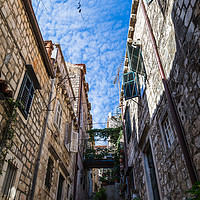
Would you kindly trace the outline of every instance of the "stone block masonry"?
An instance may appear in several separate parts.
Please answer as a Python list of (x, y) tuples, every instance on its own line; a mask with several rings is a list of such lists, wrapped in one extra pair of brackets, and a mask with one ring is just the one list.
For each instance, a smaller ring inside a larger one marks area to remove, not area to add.
[[(174, 125), (167, 103), (164, 90), (158, 69), (156, 60), (150, 39), (149, 34), (143, 19), (144, 17), (139, 3), (137, 14), (137, 21), (135, 27), (135, 32), (133, 38), (133, 42), (139, 41), (142, 48), (142, 54), (147, 76), (146, 87), (144, 95), (134, 100), (144, 107), (139, 106), (130, 100), (124, 102), (123, 104), (130, 107), (130, 111), (131, 131), (132, 135), (128, 144), (128, 165), (133, 167), (134, 186), (142, 199), (153, 199), (153, 192), (159, 193), (160, 199), (182, 199), (187, 198), (186, 192), (191, 186), (191, 182), (188, 173), (187, 168), (174, 127)], [(193, 1), (181, 0), (183, 1), (152, 1), (149, 5), (145, 4), (147, 12), (153, 31), (161, 60), (168, 83), (184, 130), (188, 146), (189, 151), (199, 179), (200, 176), (199, 159), (200, 152), (199, 143), (199, 123), (200, 107), (199, 103), (200, 95), (199, 91), (200, 87), (199, 82), (200, 78), (200, 17), (199, 2), (195, 0)], [(153, 164), (155, 168), (154, 180), (156, 180), (158, 187), (157, 192), (152, 190), (152, 178), (149, 174), (149, 157), (147, 157), (147, 150), (151, 147)], [(162, 127), (167, 117), (174, 136), (173, 144), (169, 145), (166, 140), (166, 129)]]
[[(25, 64), (30, 64), (33, 66), (35, 74), (42, 88), (40, 91), (35, 90), (27, 119), (23, 115), (19, 109), (17, 111), (16, 122), (14, 125), (14, 136), (12, 148), (10, 149), (8, 154), (10, 154), (14, 160), (18, 160), (22, 167), (20, 172), (18, 170), (15, 182), (16, 190), (16, 195), (15, 199), (26, 199), (29, 194), (32, 181), (35, 163), (35, 160), (37, 156), (39, 144), (45, 118), (45, 109), (47, 106), (50, 89), (50, 79), (38, 43), (25, 7), (22, 0), (17, 0), (15, 1), (9, 0), (7, 1), (1, 1), (0, 6), (0, 75), (1, 79), (6, 80), (9, 88), (13, 91), (13, 97), (15, 101), (19, 94), (20, 89), (22, 86), (23, 79), (26, 72)], [(6, 114), (4, 111), (4, 100), (0, 100), (0, 133), (6, 124), (5, 119)], [(2, 188), (5, 175), (5, 171), (1, 177), (0, 186), (1, 186), (0, 190), (2, 193)]]

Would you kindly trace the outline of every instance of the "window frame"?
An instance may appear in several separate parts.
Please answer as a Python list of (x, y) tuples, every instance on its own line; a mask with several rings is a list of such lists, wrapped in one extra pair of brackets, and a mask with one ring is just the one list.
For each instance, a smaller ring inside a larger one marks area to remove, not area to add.
[[(18, 186), (19, 180), (21, 175), (22, 169), (23, 164), (22, 163), (10, 150), (8, 150), (8, 154), (6, 156), (6, 160), (10, 160), (10, 163), (12, 159), (12, 162), (16, 165), (17, 169), (17, 172), (15, 180), (12, 188), (12, 192), (11, 192), (9, 197), (11, 200), (15, 199), (16, 194), (16, 190)], [(5, 179), (7, 168), (8, 166), (8, 162), (4, 162), (3, 166), (2, 171), (3, 172), (1, 176), (0, 187), (0, 191), (2, 191), (3, 183)]]
[[(161, 134), (162, 139), (164, 146), (164, 148), (168, 156), (169, 156), (174, 149), (177, 143), (176, 137), (176, 133), (174, 127), (174, 125), (172, 119), (171, 114), (167, 112), (167, 105), (166, 105), (161, 112), (162, 112), (159, 117), (159, 126)], [(173, 133), (174, 139), (170, 147), (168, 145), (165, 134), (165, 131), (163, 127), (163, 122), (165, 121), (166, 117), (167, 117), (170, 124), (170, 128), (171, 127)]]
[[(167, 146), (167, 147), (169, 150), (172, 146), (175, 140), (175, 137), (171, 122), (170, 121), (168, 116), (167, 113), (161, 123), (161, 125), (163, 130), (165, 142)], [(167, 126), (166, 128), (166, 124), (167, 122)], [(172, 141), (171, 139), (172, 137)]]
[(17, 176), (17, 173), (18, 169), (17, 165), (11, 162), (8, 162), (7, 168), (4, 179), (2, 187), (2, 191), (1, 191), (3, 195), (3, 197), (9, 198), (10, 200), (10, 196), (12, 195), (12, 188), (14, 187)]

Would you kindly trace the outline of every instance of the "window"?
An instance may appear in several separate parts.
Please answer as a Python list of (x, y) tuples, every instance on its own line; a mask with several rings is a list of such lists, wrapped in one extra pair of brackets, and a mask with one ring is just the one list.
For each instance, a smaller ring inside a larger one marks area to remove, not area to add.
[(125, 116), (125, 120), (126, 130), (127, 138), (128, 142), (129, 142), (131, 134), (131, 125), (130, 120), (129, 107), (126, 108)]
[(64, 143), (66, 148), (67, 148), (68, 152), (70, 150), (71, 136), (73, 128), (73, 121), (71, 122), (66, 124), (65, 133), (65, 139)]
[(60, 131), (61, 126), (62, 112), (62, 108), (59, 101), (58, 100), (57, 104), (55, 118), (55, 124)]
[(134, 72), (130, 72), (128, 73), (127, 73), (123, 75), (124, 91), (125, 98), (126, 100), (132, 98), (136, 97), (138, 96), (137, 89), (137, 83), (136, 85), (137, 79)]
[(9, 200), (11, 195), (12, 197), (12, 189), (14, 185), (17, 173), (17, 168), (12, 162), (8, 162), (8, 165), (6, 173), (3, 184), (2, 191), (3, 197), (9, 197)]
[(172, 126), (168, 118), (168, 116), (166, 116), (163, 121), (162, 123), (162, 127), (164, 134), (165, 140), (167, 144), (168, 148), (170, 148), (175, 139), (174, 136), (174, 135), (173, 131)]
[(64, 178), (60, 172), (59, 181), (57, 195), (57, 200), (61, 200), (62, 199), (62, 195), (63, 183), (65, 179)]
[(45, 186), (46, 186), (48, 190), (50, 190), (53, 176), (53, 172), (54, 164), (53, 160), (49, 157), (48, 163), (47, 166), (46, 176), (45, 181)]
[(20, 90), (19, 94), (17, 99), (21, 102), (22, 106), (19, 108), (25, 118), (27, 119), (28, 114), (30, 109), (33, 97), (33, 96), (35, 89), (34, 85), (28, 73), (26, 72), (24, 76), (24, 77)]

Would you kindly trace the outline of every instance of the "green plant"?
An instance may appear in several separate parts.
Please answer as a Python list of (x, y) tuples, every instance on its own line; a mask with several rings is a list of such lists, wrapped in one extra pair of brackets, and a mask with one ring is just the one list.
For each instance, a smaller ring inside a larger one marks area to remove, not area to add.
[(107, 182), (107, 180), (106, 176), (103, 176), (99, 178), (99, 181), (103, 182)]
[(187, 200), (200, 200), (200, 181), (199, 181), (195, 183), (190, 190), (186, 191), (186, 193), (190, 193), (191, 197)]
[(100, 188), (99, 192), (96, 192), (95, 196), (95, 200), (107, 200), (106, 189), (104, 188)]
[(102, 139), (106, 141), (109, 137), (110, 142), (114, 144), (117, 144), (118, 140), (119, 140), (120, 132), (122, 128), (120, 127), (116, 128), (112, 128), (98, 129), (93, 129), (88, 131), (90, 138), (89, 136), (89, 141), (92, 142), (100, 140), (102, 140)]
[(16, 114), (16, 108), (21, 106), (21, 104), (17, 101), (15, 101), (11, 98), (6, 98), (4, 101), (5, 121), (5, 125), (2, 130), (0, 136), (0, 174), (2, 174), (2, 171), (3, 163), (8, 160), (6, 160), (6, 156), (8, 152), (9, 149), (11, 149), (13, 142), (14, 133), (14, 129)]

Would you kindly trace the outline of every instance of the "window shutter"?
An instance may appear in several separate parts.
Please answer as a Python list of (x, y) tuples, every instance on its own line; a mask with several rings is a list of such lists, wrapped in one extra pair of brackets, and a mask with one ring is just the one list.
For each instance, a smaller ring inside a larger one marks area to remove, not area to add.
[(62, 118), (62, 108), (60, 103), (58, 100), (57, 104), (56, 109), (54, 122), (58, 129), (60, 130), (61, 126)]
[(137, 78), (134, 73), (135, 72), (131, 72), (127, 73), (123, 75), (124, 87), (124, 92), (125, 98), (126, 100), (132, 98), (136, 97), (138, 96), (137, 87)]
[(142, 53), (140, 47), (135, 45), (136, 46), (132, 46), (128, 44), (127, 45), (127, 52), (128, 56), (129, 64), (131, 70), (138, 73), (142, 75), (145, 75), (146, 74), (145, 69), (143, 63)]
[(27, 73), (26, 72), (21, 86), (21, 88), (19, 94), (18, 99), (21, 103), (23, 107), (24, 108), (20, 108), (21, 111), (25, 118), (27, 118), (29, 112), (33, 97), (35, 89), (33, 85), (33, 83)]
[(129, 142), (131, 134), (131, 125), (130, 120), (129, 107), (127, 107), (126, 112), (126, 118), (125, 116), (126, 122), (126, 130), (127, 138), (128, 142)]
[(71, 144), (70, 151), (76, 153), (78, 152), (78, 133), (77, 132), (73, 132), (72, 135), (71, 140)]
[(67, 149), (68, 137), (68, 128), (69, 124), (67, 122), (65, 129), (65, 135), (64, 144)]
[(59, 123), (58, 126), (60, 130), (61, 127), (62, 115), (62, 109), (60, 105), (60, 108), (59, 119)]
[(71, 141), (73, 126), (73, 121), (71, 122), (66, 124), (65, 135), (65, 147), (66, 147), (68, 151), (70, 151)]
[(57, 124), (57, 120), (58, 110), (59, 101), (58, 101), (56, 106), (56, 110), (55, 115), (54, 123)]

